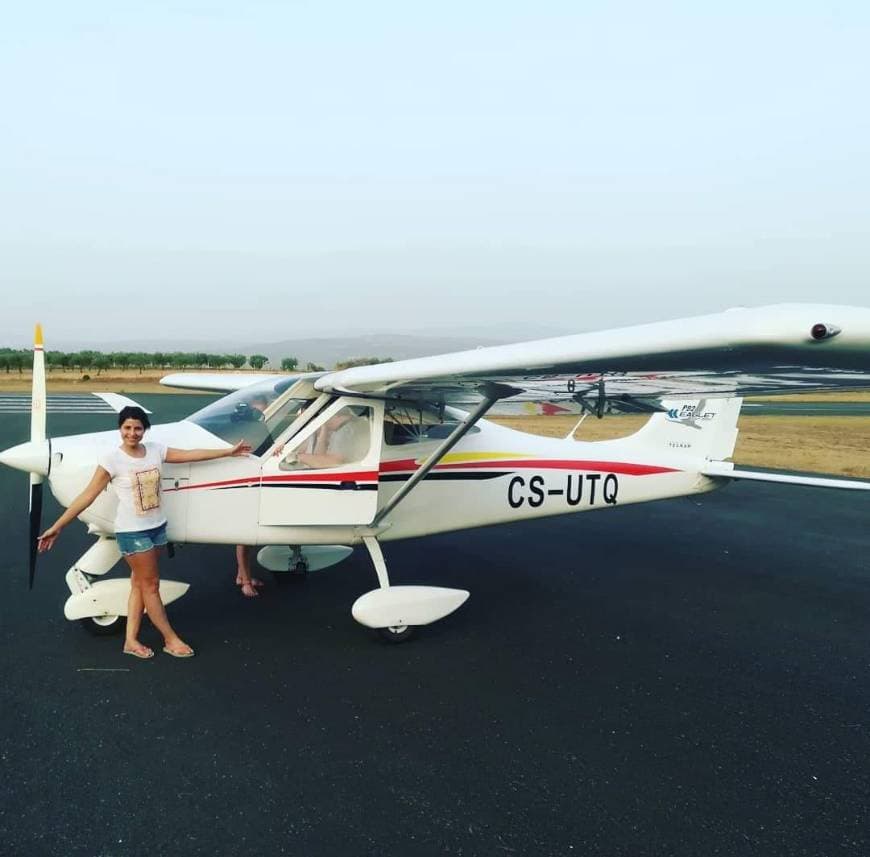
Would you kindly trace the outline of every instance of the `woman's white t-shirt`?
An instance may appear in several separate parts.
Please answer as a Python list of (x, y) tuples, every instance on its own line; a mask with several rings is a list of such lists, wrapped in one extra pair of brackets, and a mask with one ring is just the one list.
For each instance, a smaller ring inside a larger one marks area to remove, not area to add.
[(160, 491), (161, 465), (166, 458), (167, 446), (158, 443), (148, 442), (142, 444), (146, 452), (143, 458), (134, 458), (118, 447), (103, 455), (97, 464), (109, 473), (119, 502), (115, 520), (115, 532), (133, 532), (156, 528), (167, 521), (161, 508)]

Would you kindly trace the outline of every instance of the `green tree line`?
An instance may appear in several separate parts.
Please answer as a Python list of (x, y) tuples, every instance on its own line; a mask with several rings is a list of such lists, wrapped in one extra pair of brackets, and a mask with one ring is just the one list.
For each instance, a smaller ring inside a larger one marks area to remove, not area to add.
[[(47, 368), (58, 371), (94, 372), (98, 375), (107, 370), (137, 368), (141, 373), (146, 369), (174, 370), (243, 368), (247, 366), (254, 370), (261, 370), (269, 364), (268, 356), (260, 354), (247, 355), (239, 354), (213, 354), (201, 352), (103, 352), (95, 350), (84, 350), (75, 352), (47, 351), (45, 356)], [(29, 349), (0, 348), (0, 371), (21, 373), (32, 366), (33, 354)], [(337, 362), (334, 368), (341, 369), (356, 366), (392, 362), (392, 358), (363, 357), (349, 359)], [(280, 360), (280, 370), (286, 372), (297, 371), (299, 360), (295, 357), (285, 357)], [(310, 362), (304, 366), (305, 371), (324, 371), (324, 367)]]
[[(94, 370), (97, 375), (106, 370), (137, 368), (142, 372), (146, 369), (172, 369), (176, 370), (242, 368), (247, 366), (255, 370), (261, 370), (270, 362), (267, 356), (259, 354), (248, 355), (238, 354), (215, 354), (200, 352), (103, 352), (95, 350), (83, 350), (75, 352), (47, 351), (45, 357), (47, 367), (52, 370), (89, 372)], [(32, 351), (25, 349), (0, 348), (0, 370), (21, 372), (32, 365)], [(285, 357), (279, 362), (283, 371), (293, 371), (299, 363), (295, 357)]]

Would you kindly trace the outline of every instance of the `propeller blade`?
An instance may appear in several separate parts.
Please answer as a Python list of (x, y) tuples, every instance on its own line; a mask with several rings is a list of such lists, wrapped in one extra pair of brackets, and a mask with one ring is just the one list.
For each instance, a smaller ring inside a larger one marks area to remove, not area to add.
[(46, 437), (46, 384), (43, 337), (41, 325), (37, 324), (35, 330), (34, 338), (32, 388), (31, 419), (31, 441), (43, 441)]
[(38, 539), (41, 532), (41, 522), (43, 499), (43, 492), (42, 477), (31, 476), (30, 495), (29, 528), (29, 590), (33, 588), (37, 555)]
[[(43, 442), (46, 437), (46, 385), (43, 336), (41, 324), (35, 326), (33, 357), (31, 416), (31, 442)], [(42, 474), (30, 473), (29, 533), (29, 588), (33, 589), (37, 554), (37, 539), (41, 532), (41, 524), (43, 497)]]

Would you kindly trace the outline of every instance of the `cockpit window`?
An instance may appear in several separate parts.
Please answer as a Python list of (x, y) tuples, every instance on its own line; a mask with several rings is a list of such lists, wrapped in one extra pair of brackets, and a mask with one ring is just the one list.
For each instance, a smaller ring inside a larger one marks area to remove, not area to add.
[(294, 447), (291, 442), (279, 465), (280, 470), (315, 469), (327, 469), (362, 462), (371, 449), (373, 412), (372, 408), (367, 406), (345, 406), (334, 413), (312, 434)]
[(271, 380), (251, 385), (224, 397), (186, 418), (232, 445), (243, 439), (251, 445), (255, 454), (262, 455), (308, 404), (311, 400), (291, 398), (280, 402), (280, 396), (290, 387), (286, 378), (277, 382)]
[[(464, 415), (450, 408), (423, 407), (398, 403), (391, 403), (386, 406), (384, 418), (384, 438), (387, 445), (394, 446), (446, 439), (457, 426)], [(468, 433), (477, 433), (480, 429), (474, 425)]]

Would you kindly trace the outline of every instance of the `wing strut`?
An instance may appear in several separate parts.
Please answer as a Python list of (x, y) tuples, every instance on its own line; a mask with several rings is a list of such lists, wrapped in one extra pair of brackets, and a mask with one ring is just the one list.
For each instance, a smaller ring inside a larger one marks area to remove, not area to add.
[[(502, 388), (498, 385), (489, 385), (480, 391), (484, 396), (483, 400), (450, 434), (442, 443), (427, 459), (383, 508), (379, 510), (371, 525), (375, 527), (386, 517), (441, 460), (453, 447), (492, 406), (496, 401), (506, 395)], [(509, 396), (515, 391), (511, 390)]]

